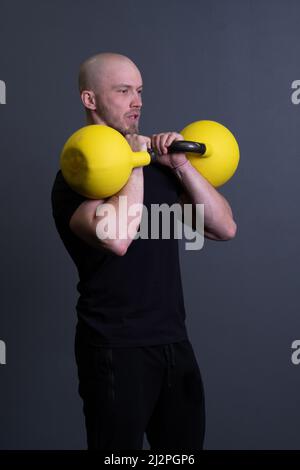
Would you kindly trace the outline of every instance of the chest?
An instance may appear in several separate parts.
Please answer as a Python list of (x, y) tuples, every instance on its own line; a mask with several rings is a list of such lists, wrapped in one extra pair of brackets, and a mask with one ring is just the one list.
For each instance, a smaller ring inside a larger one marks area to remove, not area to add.
[(180, 191), (180, 184), (175, 175), (172, 174), (171, 170), (158, 164), (151, 164), (151, 165), (144, 167), (144, 206), (149, 207), (153, 204), (160, 204), (164, 203), (171, 205), (177, 202)]

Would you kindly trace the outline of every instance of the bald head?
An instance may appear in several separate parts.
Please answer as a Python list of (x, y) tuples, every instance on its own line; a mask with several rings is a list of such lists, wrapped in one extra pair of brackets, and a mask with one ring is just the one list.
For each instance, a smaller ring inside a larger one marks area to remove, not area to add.
[(88, 124), (104, 124), (119, 130), (122, 134), (130, 132), (138, 133), (138, 126), (142, 102), (141, 98), (142, 86), (142, 78), (139, 70), (132, 60), (125, 56), (120, 54), (107, 52), (95, 55), (89, 58), (81, 64), (79, 72), (79, 88), (82, 102), (86, 110)]
[(79, 70), (79, 88), (80, 92), (87, 89), (93, 91), (101, 86), (105, 80), (109, 79), (120, 67), (125, 67), (134, 68), (138, 71), (137, 67), (132, 60), (125, 56), (120, 54), (106, 52), (108, 53), (100, 53), (89, 58), (82, 63)]

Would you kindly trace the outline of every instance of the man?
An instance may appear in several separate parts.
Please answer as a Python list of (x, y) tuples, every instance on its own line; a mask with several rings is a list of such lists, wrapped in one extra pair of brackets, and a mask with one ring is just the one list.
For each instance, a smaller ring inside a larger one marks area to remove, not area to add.
[[(126, 185), (116, 194), (105, 200), (88, 200), (70, 189), (58, 171), (52, 192), (53, 213), (58, 231), (79, 272), (78, 290), (80, 295), (77, 305), (78, 321), (76, 333), (75, 348), (79, 379), (79, 392), (83, 402), (89, 449), (142, 449), (145, 432), (152, 450), (174, 450), (201, 449), (203, 445), (205, 416), (203, 388), (199, 368), (186, 331), (184, 306), (180, 274), (177, 239), (134, 239), (142, 219), (142, 211), (133, 218), (121, 213), (120, 196), (127, 196), (127, 207), (139, 203), (150, 209), (151, 204), (172, 204), (179, 201), (205, 205), (204, 235), (214, 240), (228, 240), (235, 236), (236, 227), (229, 204), (191, 165), (184, 154), (167, 154), (167, 148), (173, 141), (182, 139), (181, 135), (174, 132), (161, 133), (150, 137), (139, 135), (139, 122), (142, 105), (142, 77), (136, 65), (128, 58), (119, 54), (101, 53), (88, 59), (80, 66), (79, 83), (81, 99), (85, 109), (88, 124), (100, 124), (112, 127), (124, 135), (135, 152), (153, 147), (161, 154), (157, 163), (144, 167), (134, 168)], [(126, 237), (108, 238), (95, 229), (101, 217), (95, 211), (103, 204), (112, 204), (115, 209), (117, 229), (125, 231)]]

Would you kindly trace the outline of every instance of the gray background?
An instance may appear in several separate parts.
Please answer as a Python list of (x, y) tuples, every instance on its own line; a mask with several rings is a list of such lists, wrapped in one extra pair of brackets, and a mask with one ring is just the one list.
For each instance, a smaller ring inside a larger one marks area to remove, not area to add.
[(0, 1), (0, 77), (7, 85), (7, 105), (0, 105), (0, 153), (2, 165), (1, 202), (1, 295), (0, 337), (7, 345), (7, 364), (0, 366), (0, 449), (85, 449), (85, 432), (73, 353), (77, 273), (56, 232), (51, 215), (50, 190), (58, 167), (59, 153), (66, 138), (85, 122), (77, 90), (77, 70), (81, 61), (97, 52), (114, 51), (129, 55), (139, 66), (144, 78), (144, 107), (141, 130), (143, 134), (182, 129), (187, 123), (201, 119), (212, 119), (223, 123), (233, 131), (240, 143), (241, 163), (233, 179), (220, 190), (230, 202), (238, 225), (237, 238), (228, 242), (207, 241), (200, 252), (180, 251), (188, 327), (204, 380), (207, 410), (206, 449), (299, 449), (299, 410), (300, 368), (291, 363), (291, 342), (300, 337), (299, 302), (299, 233), (298, 200), (300, 163), (299, 156), (299, 129), (300, 107), (291, 103), (291, 81), (300, 78), (300, 3), (296, 0), (263, 0), (108, 1), (15, 1)]

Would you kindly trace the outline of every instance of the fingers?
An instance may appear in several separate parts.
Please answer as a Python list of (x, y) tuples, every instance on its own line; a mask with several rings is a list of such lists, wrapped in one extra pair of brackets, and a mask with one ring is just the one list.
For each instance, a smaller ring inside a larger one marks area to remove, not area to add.
[(165, 132), (167, 133), (153, 134), (151, 138), (144, 136), (136, 134), (126, 134), (125, 137), (131, 147), (133, 151), (138, 151), (150, 149), (151, 147), (157, 150), (159, 154), (163, 155), (168, 153), (168, 147), (175, 141), (184, 140), (183, 136), (176, 132)]
[(145, 142), (147, 146), (147, 149), (150, 149), (151, 147), (151, 138), (147, 137), (145, 137), (146, 141)]
[(151, 148), (151, 140), (149, 137), (136, 134), (126, 134), (125, 137), (130, 146), (133, 151), (140, 151), (145, 150), (145, 151), (149, 148)]
[(183, 136), (182, 135), (175, 132), (168, 132), (166, 133), (154, 134), (151, 139), (151, 143), (152, 147), (158, 150), (158, 151), (161, 155), (169, 153), (168, 152), (168, 147), (175, 141), (184, 140)]

